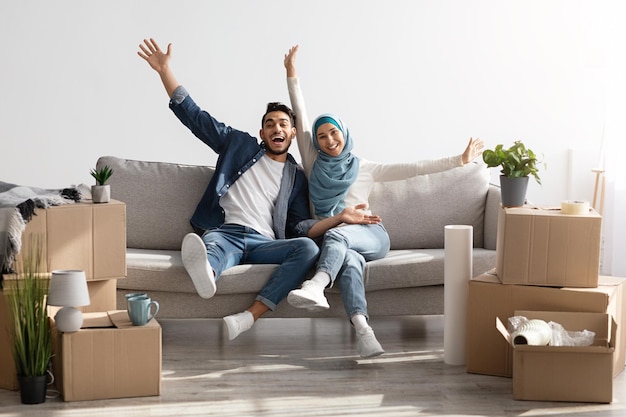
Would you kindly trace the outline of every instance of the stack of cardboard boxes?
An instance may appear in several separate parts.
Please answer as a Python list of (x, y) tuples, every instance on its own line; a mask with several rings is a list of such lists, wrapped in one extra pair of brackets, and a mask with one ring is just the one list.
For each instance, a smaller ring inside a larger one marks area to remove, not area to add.
[[(57, 386), (66, 401), (127, 397), (160, 394), (161, 346), (161, 328), (155, 320), (149, 325), (139, 328), (131, 325), (125, 311), (116, 311), (116, 292), (117, 280), (126, 277), (126, 207), (123, 202), (113, 200), (105, 204), (94, 204), (89, 201), (35, 210), (36, 214), (28, 223), (22, 237), (23, 243), (31, 236), (42, 236), (45, 243), (43, 257), (46, 261), (46, 272), (61, 269), (76, 269), (85, 271), (90, 297), (90, 305), (79, 307), (86, 315), (82, 330), (74, 333), (60, 333), (53, 329), (55, 344), (54, 369)], [(18, 386), (9, 338), (0, 337), (0, 388), (16, 390)], [(0, 297), (0, 331), (4, 332), (8, 325), (8, 313), (4, 293)], [(143, 385), (129, 380), (129, 371), (142, 377)], [(127, 363), (143, 364), (140, 368), (127, 367)], [(3, 278), (10, 281), (16, 277), (8, 275)]]
[[(612, 402), (612, 378), (623, 370), (625, 365), (626, 334), (621, 325), (626, 322), (626, 310), (622, 307), (626, 279), (599, 275), (602, 217), (594, 210), (577, 215), (565, 214), (558, 209), (526, 207), (510, 208), (501, 207), (499, 214), (496, 269), (470, 280), (467, 323), (467, 372), (513, 378), (513, 395), (515, 399), (559, 401)], [(596, 332), (595, 345), (587, 347), (521, 346), (512, 347), (506, 326), (508, 318), (515, 315), (525, 315), (559, 323), (571, 331), (591, 330)]]

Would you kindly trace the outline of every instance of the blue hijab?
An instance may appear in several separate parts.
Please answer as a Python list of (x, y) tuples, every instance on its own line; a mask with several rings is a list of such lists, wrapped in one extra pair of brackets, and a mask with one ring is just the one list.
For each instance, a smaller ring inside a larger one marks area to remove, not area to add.
[[(316, 215), (323, 218), (330, 217), (341, 212), (345, 207), (344, 199), (350, 186), (354, 183), (359, 171), (359, 159), (351, 153), (353, 143), (348, 129), (339, 118), (331, 114), (322, 114), (313, 122), (312, 143), (318, 154), (316, 161), (313, 165), (309, 180), (309, 186), (310, 196), (314, 206)], [(340, 156), (330, 156), (322, 151), (317, 140), (317, 128), (326, 123), (333, 123), (343, 134), (345, 144)]]

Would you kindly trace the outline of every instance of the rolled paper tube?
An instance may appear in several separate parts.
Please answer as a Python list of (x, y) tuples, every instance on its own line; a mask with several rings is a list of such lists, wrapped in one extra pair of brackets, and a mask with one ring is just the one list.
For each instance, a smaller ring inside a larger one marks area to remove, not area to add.
[(589, 202), (585, 201), (571, 200), (565, 200), (567, 201), (562, 201), (561, 206), (561, 213), (568, 215), (583, 215), (589, 213)]
[(549, 344), (551, 339), (552, 330), (548, 323), (539, 319), (532, 319), (521, 325), (518, 330), (511, 335), (512, 337), (514, 346), (519, 345), (544, 346)]
[(444, 315), (444, 363), (451, 365), (464, 365), (466, 360), (466, 314), (470, 280), (472, 275), (473, 226), (465, 225), (446, 225), (445, 229), (444, 242)]

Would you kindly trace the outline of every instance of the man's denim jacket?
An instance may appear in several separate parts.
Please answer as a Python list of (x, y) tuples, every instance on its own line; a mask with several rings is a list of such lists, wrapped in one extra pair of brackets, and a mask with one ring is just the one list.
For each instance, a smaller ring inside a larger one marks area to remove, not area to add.
[[(170, 101), (170, 108), (184, 125), (190, 129), (192, 133), (210, 147), (219, 155), (214, 173), (191, 219), (191, 223), (197, 233), (221, 226), (225, 219), (225, 214), (219, 203), (220, 198), (228, 191), (230, 186), (248, 169), (264, 155), (265, 149), (248, 133), (237, 130), (218, 121), (196, 104), (183, 87), (179, 86), (175, 91)], [(281, 239), (306, 235), (311, 226), (315, 221), (311, 219), (309, 205), (308, 185), (305, 175), (292, 156), (288, 154), (273, 217), (273, 227), (276, 238)]]

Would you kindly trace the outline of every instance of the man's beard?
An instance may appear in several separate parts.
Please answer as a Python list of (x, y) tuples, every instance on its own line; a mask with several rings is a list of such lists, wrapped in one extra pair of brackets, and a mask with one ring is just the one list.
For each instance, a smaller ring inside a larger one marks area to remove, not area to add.
[(288, 153), (289, 148), (285, 148), (285, 149), (280, 151), (276, 151), (267, 146), (266, 142), (264, 141), (261, 142), (261, 147), (265, 149), (267, 153), (269, 153), (275, 155), (282, 155)]
[(288, 149), (286, 149), (279, 151), (274, 151), (273, 149), (269, 148), (266, 147), (266, 152), (275, 155), (282, 155), (287, 153), (288, 151)]

